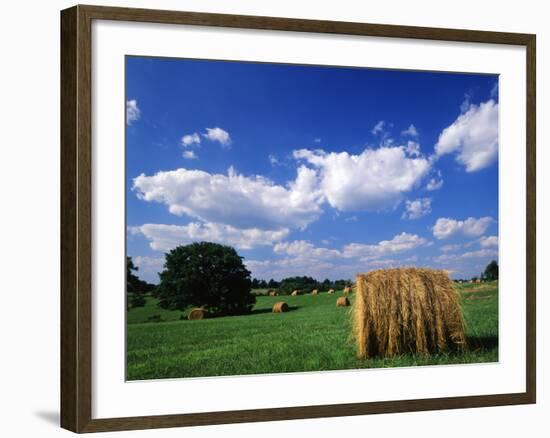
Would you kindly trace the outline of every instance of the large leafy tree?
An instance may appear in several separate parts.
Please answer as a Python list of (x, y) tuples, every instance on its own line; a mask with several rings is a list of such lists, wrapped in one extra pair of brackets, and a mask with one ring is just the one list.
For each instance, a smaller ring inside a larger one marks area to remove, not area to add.
[(499, 276), (499, 269), (497, 261), (494, 260), (489, 263), (485, 269), (483, 277), (487, 280), (489, 281), (498, 280)]
[(156, 292), (161, 307), (174, 310), (183, 310), (190, 306), (201, 306), (213, 314), (222, 315), (230, 315), (241, 314), (249, 312), (255, 303), (255, 297), (251, 292), (250, 272), (245, 268), (242, 259), (233, 248), (215, 243), (201, 242), (177, 247), (166, 254), (164, 269), (160, 274), (160, 283)]

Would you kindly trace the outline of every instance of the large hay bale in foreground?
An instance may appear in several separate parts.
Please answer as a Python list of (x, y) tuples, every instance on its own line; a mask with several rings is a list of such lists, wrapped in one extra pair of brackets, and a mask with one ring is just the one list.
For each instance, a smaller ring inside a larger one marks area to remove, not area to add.
[(193, 308), (188, 315), (188, 320), (198, 320), (207, 318), (208, 314), (208, 313), (205, 309), (201, 308)]
[(291, 296), (298, 296), (300, 293), (300, 291), (298, 290), (294, 290), (291, 294)]
[(458, 295), (446, 272), (438, 270), (409, 268), (380, 269), (357, 276), (357, 293), (353, 310), (353, 330), (358, 350), (358, 357), (365, 358), (376, 356), (384, 356), (389, 357), (407, 353), (413, 353), (423, 355), (465, 347), (464, 323)]
[(287, 312), (289, 309), (289, 307), (287, 303), (285, 302), (278, 302), (273, 305), (272, 310), (273, 313), (280, 313)]
[(345, 297), (341, 296), (343, 297), (339, 297), (336, 302), (336, 307), (346, 307), (350, 305), (350, 302), (347, 297)]

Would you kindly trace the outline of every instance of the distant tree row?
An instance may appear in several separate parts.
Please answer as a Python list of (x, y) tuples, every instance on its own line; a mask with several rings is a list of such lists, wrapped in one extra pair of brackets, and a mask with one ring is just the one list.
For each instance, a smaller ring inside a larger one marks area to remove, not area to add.
[(251, 285), (252, 289), (275, 289), (279, 287), (280, 283), (280, 282), (275, 281), (274, 279), (270, 279), (269, 281), (264, 280), (260, 280), (256, 278), (252, 279)]
[(278, 292), (282, 294), (290, 294), (293, 290), (309, 291), (315, 289), (321, 292), (327, 291), (330, 289), (340, 290), (347, 286), (351, 286), (352, 282), (349, 280), (339, 280), (333, 281), (326, 279), (321, 282), (309, 276), (297, 276), (283, 279), (277, 288)]
[(499, 279), (499, 267), (497, 261), (493, 260), (488, 264), (483, 272), (478, 276), (474, 276), (470, 279), (457, 279), (454, 281), (462, 282), (466, 282), (471, 281), (475, 282), (480, 281), (494, 281)]

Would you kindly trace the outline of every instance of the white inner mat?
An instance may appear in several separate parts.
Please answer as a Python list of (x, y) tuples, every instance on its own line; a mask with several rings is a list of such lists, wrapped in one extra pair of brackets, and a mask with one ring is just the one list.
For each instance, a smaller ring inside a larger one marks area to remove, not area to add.
[[(525, 51), (524, 47), (381, 38), (375, 38), (153, 24), (94, 21), (92, 29), (93, 153), (93, 328), (93, 418), (151, 415), (391, 400), (525, 392), (525, 210), (526, 206), (525, 101)], [(500, 251), (499, 332), (499, 364), (457, 365), (265, 375), (125, 382), (125, 217), (124, 154), (125, 112), (124, 77), (125, 55), (157, 56), (352, 66), (441, 71), (500, 73), (500, 130), (499, 159), (500, 177), (499, 222)]]

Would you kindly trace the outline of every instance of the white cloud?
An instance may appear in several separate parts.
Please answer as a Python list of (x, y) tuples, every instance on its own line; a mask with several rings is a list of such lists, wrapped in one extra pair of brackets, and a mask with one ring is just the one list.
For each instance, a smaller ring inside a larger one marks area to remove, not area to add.
[(472, 96), (468, 93), (467, 92), (464, 96), (464, 99), (462, 103), (461, 104), (460, 109), (461, 113), (465, 113), (466, 112), (470, 109), (471, 105), (471, 98)]
[(138, 273), (138, 277), (140, 272), (153, 270), (158, 271), (162, 270), (165, 261), (164, 257), (137, 256), (131, 258), (135, 265), (139, 268)]
[(211, 141), (219, 142), (223, 147), (228, 148), (230, 147), (232, 141), (228, 132), (223, 129), (218, 127), (212, 128), (206, 128), (206, 133), (202, 134), (204, 138), (206, 138)]
[(182, 156), (187, 159), (198, 159), (198, 157), (194, 151), (192, 150), (187, 150), (182, 153)]
[(310, 242), (302, 240), (297, 241), (276, 243), (273, 249), (276, 254), (284, 254), (294, 256), (313, 258), (318, 259), (331, 259), (340, 257), (341, 253), (337, 250), (320, 247), (316, 247)]
[(403, 232), (395, 236), (390, 240), (381, 241), (377, 244), (369, 244), (353, 243), (346, 245), (343, 249), (342, 253), (344, 257), (360, 257), (362, 262), (383, 257), (389, 255), (403, 252), (423, 246), (427, 246), (429, 243), (426, 239), (414, 234), (413, 234)]
[(475, 172), (488, 166), (496, 160), (498, 153), (498, 104), (492, 99), (479, 105), (470, 105), (468, 110), (462, 114), (449, 126), (442, 131), (435, 147), (437, 156), (457, 152), (456, 160), (465, 166), (467, 172)]
[(408, 155), (417, 157), (421, 155), (420, 149), (420, 145), (418, 142), (412, 141), (408, 141), (406, 146), (405, 147), (405, 151), (406, 151)]
[(331, 206), (341, 211), (377, 211), (396, 207), (406, 193), (415, 188), (430, 169), (430, 162), (424, 157), (408, 158), (403, 147), (381, 147), (377, 149), (365, 149), (360, 155), (351, 155), (346, 152), (334, 153), (327, 153), (322, 150), (313, 151), (306, 149), (296, 150), (293, 154), (295, 159), (307, 161), (319, 171), (320, 189)]
[(402, 135), (405, 136), (417, 137), (419, 135), (417, 130), (415, 126), (412, 123), (407, 129), (401, 132)]
[(380, 121), (372, 128), (371, 132), (374, 136), (375, 135), (379, 133), (384, 131), (385, 122), (384, 121)]
[(222, 223), (238, 228), (259, 228), (263, 229), (296, 228), (304, 228), (321, 215), (322, 211), (319, 204), (323, 200), (318, 188), (317, 177), (314, 170), (302, 166), (297, 169), (297, 178), (286, 186), (277, 185), (263, 176), (243, 176), (230, 168), (227, 175), (219, 174), (212, 174), (199, 170), (190, 170), (183, 168), (171, 171), (162, 171), (150, 176), (142, 174), (133, 179), (133, 188), (140, 199), (151, 202), (159, 202), (167, 205), (171, 213), (177, 215), (187, 215), (205, 222)]
[(430, 242), (416, 235), (402, 233), (389, 240), (370, 245), (358, 243), (353, 243), (346, 245), (340, 250), (323, 247), (318, 247), (309, 241), (299, 240), (288, 242), (281, 242), (274, 245), (273, 249), (275, 254), (284, 258), (273, 260), (246, 260), (245, 263), (256, 278), (282, 278), (297, 275), (308, 275), (318, 279), (327, 278), (352, 278), (359, 272), (363, 272), (378, 266), (399, 266), (416, 262), (418, 258), (414, 255), (402, 261), (390, 257), (423, 246), (428, 246)]
[(406, 210), (403, 214), (402, 218), (407, 219), (418, 219), (431, 213), (431, 198), (421, 198), (411, 201), (409, 200), (405, 201), (405, 206)]
[(130, 232), (134, 234), (141, 234), (149, 240), (151, 249), (158, 251), (168, 251), (179, 245), (183, 245), (200, 241), (207, 241), (225, 244), (241, 249), (251, 249), (260, 246), (268, 246), (283, 239), (289, 234), (289, 230), (284, 228), (273, 230), (263, 230), (256, 228), (240, 229), (227, 225), (216, 223), (202, 223), (194, 222), (186, 225), (144, 224), (140, 226), (130, 227)]
[(463, 247), (463, 245), (461, 244), (449, 244), (441, 246), (441, 251), (446, 252), (453, 252), (457, 251)]
[(443, 254), (434, 258), (433, 261), (440, 263), (458, 262), (471, 259), (494, 258), (498, 256), (498, 251), (493, 249), (481, 249), (479, 250), (466, 252), (461, 254)]
[(198, 133), (191, 133), (193, 134), (188, 134), (183, 136), (181, 139), (181, 143), (184, 147), (188, 147), (193, 145), (195, 144), (199, 144), (202, 142)]
[(493, 223), (493, 219), (490, 217), (486, 217), (476, 218), (470, 217), (463, 221), (447, 218), (439, 218), (436, 222), (432, 229), (434, 236), (438, 239), (445, 239), (456, 235), (473, 236), (479, 236), (485, 233), (488, 227)]
[(437, 171), (437, 178), (431, 178), (428, 182), (426, 186), (426, 190), (431, 191), (433, 191), (441, 189), (443, 185), (444, 181), (441, 175), (441, 171)]
[(485, 236), (481, 238), (480, 238), (479, 242), (481, 247), (483, 248), (498, 247), (499, 242), (498, 241), (498, 236)]
[(132, 259), (136, 267), (138, 267), (138, 271), (136, 275), (142, 280), (149, 281), (149, 282), (158, 283), (159, 279), (158, 274), (159, 272), (163, 271), (164, 260), (165, 261), (164, 257), (137, 256), (133, 256)]
[(133, 122), (139, 120), (139, 119), (141, 115), (141, 111), (139, 108), (135, 99), (131, 100), (126, 101), (126, 121), (127, 125), (131, 125)]
[(273, 154), (269, 154), (268, 157), (270, 164), (274, 167), (275, 167), (281, 164), (280, 163), (277, 157)]

